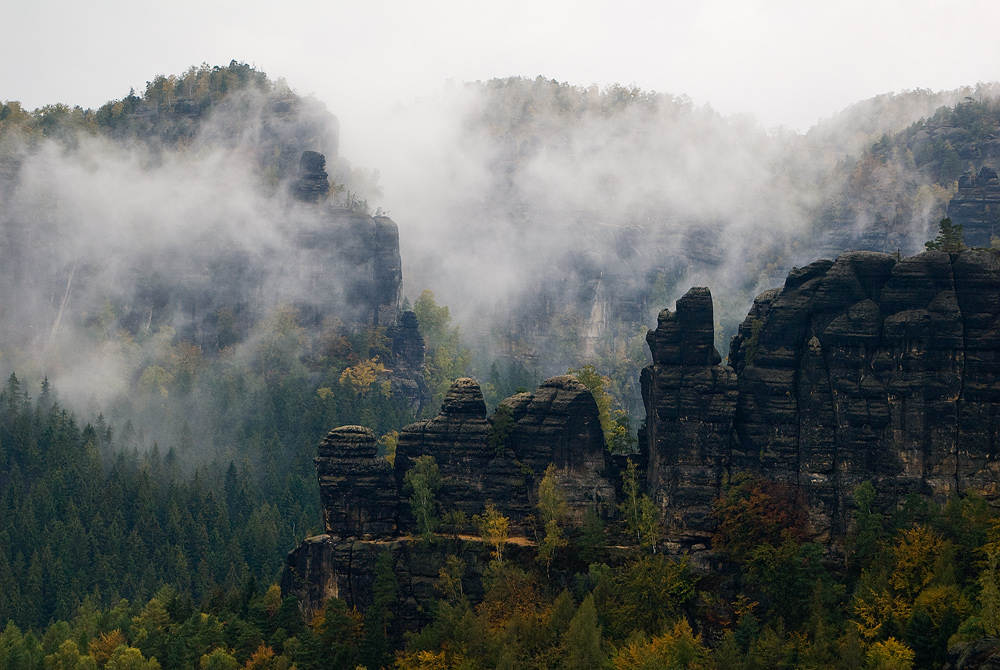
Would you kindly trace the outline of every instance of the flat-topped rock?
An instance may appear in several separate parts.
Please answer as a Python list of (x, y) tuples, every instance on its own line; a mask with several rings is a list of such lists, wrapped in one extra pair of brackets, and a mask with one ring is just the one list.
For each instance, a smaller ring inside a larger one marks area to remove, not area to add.
[(360, 426), (344, 426), (332, 430), (320, 443), (319, 454), (315, 460), (318, 476), (325, 529), (329, 535), (341, 537), (376, 538), (389, 536), (395, 533), (398, 502), (391, 466), (384, 458), (377, 456), (378, 447), (376, 437), (370, 429)]

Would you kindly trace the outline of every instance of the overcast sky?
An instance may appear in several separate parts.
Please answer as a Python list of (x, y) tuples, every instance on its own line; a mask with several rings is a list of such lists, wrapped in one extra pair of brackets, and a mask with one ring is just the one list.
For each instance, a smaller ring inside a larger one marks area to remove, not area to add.
[(0, 67), (0, 100), (18, 100), (31, 109), (54, 101), (93, 107), (142, 89), (156, 74), (176, 74), (197, 63), (226, 64), (233, 59), (253, 63), (273, 78), (284, 77), (298, 94), (315, 94), (339, 117), (348, 145), (351, 124), (433, 92), (450, 79), (460, 81), (517, 75), (546, 77), (581, 85), (620, 83), (689, 97), (725, 113), (750, 112), (768, 127), (783, 125), (800, 131), (854, 102), (881, 93), (916, 88), (944, 89), (1000, 79), (1000, 41), (989, 31), (1000, 22), (1000, 3), (990, 0), (748, 0), (690, 1), (502, 0), (343, 1), (175, 0), (168, 2), (129, 0), (26, 0), (5, 6)]

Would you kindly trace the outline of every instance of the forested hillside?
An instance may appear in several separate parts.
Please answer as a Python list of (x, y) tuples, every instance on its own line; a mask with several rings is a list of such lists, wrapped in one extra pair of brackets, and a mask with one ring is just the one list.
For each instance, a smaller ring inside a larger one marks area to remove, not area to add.
[[(913, 495), (889, 518), (872, 510), (873, 489), (869, 483), (854, 493), (858, 503), (846, 556), (825, 560), (823, 547), (806, 541), (805, 520), (793, 491), (749, 477), (733, 481), (714, 509), (719, 528), (712, 542), (718, 557), (712, 573), (696, 570), (684, 560), (649, 552), (657, 545), (646, 540), (642, 497), (622, 503), (622, 521), (604, 526), (593, 519), (537, 554), (532, 547), (508, 546), (484, 525), (482, 539), (431, 535), (418, 541), (432, 552), (454, 553), (436, 583), (441, 600), (429, 611), (433, 623), (404, 643), (393, 625), (400, 589), (389, 563), (376, 567), (375, 604), (364, 612), (349, 611), (337, 597), (306, 627), (294, 602), (273, 585), (288, 546), (316, 528), (315, 482), (298, 472), (212, 463), (181, 475), (175, 449), (137, 454), (103, 422), (79, 427), (47, 387), (32, 399), (12, 377), (0, 397), (0, 441), (7, 464), (0, 497), (0, 615), (9, 622), (0, 637), (0, 667), (5, 669), (94, 668), (260, 668), (401, 667), (581, 667), (780, 668), (939, 668), (948, 645), (998, 632), (997, 516), (979, 496), (950, 500), (943, 508)], [(495, 548), (480, 595), (472, 603), (463, 589), (464, 557), (485, 543)], [(557, 486), (540, 502), (539, 519), (559, 520), (560, 492)]]

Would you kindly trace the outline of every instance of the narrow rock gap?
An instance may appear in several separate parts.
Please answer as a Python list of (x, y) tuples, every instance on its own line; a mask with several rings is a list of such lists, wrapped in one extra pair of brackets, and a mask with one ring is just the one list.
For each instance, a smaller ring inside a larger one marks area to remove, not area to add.
[(352, 542), (348, 551), (348, 561), (347, 563), (349, 572), (347, 581), (348, 591), (348, 601), (353, 607), (357, 607), (358, 604), (355, 598), (354, 591), (354, 583), (356, 578), (356, 574), (354, 562), (354, 543)]
[[(828, 540), (828, 546), (832, 546), (838, 523), (838, 513), (842, 506), (841, 502), (841, 483), (838, 468), (840, 460), (840, 426), (835, 393), (830, 371), (830, 365), (827, 355), (827, 350), (823, 345), (822, 341), (817, 337), (820, 347), (820, 352), (824, 365), (824, 372), (826, 376), (826, 382), (829, 390), (830, 408), (833, 418), (833, 450), (831, 462), (832, 473), (831, 482), (833, 489), (833, 497), (834, 505), (830, 512), (831, 531)], [(843, 529), (846, 534), (846, 517), (843, 522)], [(859, 377), (858, 385), (860, 390), (861, 381)]]
[(962, 401), (965, 391), (965, 358), (969, 348), (968, 334), (956, 280), (954, 262), (959, 257), (951, 255), (949, 264), (951, 270), (952, 286), (959, 315), (959, 320), (962, 330), (962, 348), (959, 361), (959, 390), (955, 402), (955, 408), (956, 414), (953, 452), (955, 467), (954, 477), (956, 494), (961, 495), (960, 460), (960, 443), (962, 432), (961, 428), (962, 418)]

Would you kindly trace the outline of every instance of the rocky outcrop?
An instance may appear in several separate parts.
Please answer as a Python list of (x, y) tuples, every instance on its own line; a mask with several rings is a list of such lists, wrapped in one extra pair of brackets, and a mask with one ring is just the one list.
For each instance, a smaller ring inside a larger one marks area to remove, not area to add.
[(466, 377), (453, 383), (436, 417), (406, 426), (399, 435), (393, 468), (377, 454), (377, 441), (371, 430), (356, 425), (333, 429), (321, 442), (316, 460), (326, 532), (332, 536), (376, 539), (410, 534), (417, 530), (409, 509), (403, 478), (421, 455), (433, 456), (440, 471), (443, 483), (436, 496), (442, 511), (462, 511), (468, 519), (482, 512), (490, 500), (521, 530), (527, 532), (528, 516), (536, 514), (538, 484), (550, 464), (554, 464), (557, 481), (569, 504), (571, 519), (580, 520), (589, 507), (610, 518), (616, 510), (615, 484), (618, 476), (604, 444), (596, 403), (588, 388), (570, 376), (559, 376), (546, 381), (533, 393), (519, 394), (502, 402), (511, 411), (505, 427), (498, 426), (497, 415), (489, 418), (478, 382)]
[(320, 208), (312, 225), (302, 230), (299, 236), (299, 244), (303, 251), (299, 256), (300, 265), (288, 268), (288, 273), (296, 273), (305, 279), (310, 292), (302, 297), (329, 314), (339, 301), (345, 313), (354, 314), (354, 320), (377, 326), (389, 326), (395, 323), (399, 309), (402, 268), (397, 224), (387, 216), (372, 217), (358, 211), (328, 208)]
[(415, 415), (419, 415), (426, 404), (430, 401), (431, 393), (424, 380), (425, 341), (419, 331), (419, 324), (415, 313), (409, 310), (402, 312), (396, 324), (387, 328), (386, 335), (391, 342), (390, 380), (394, 394), (406, 398)]
[[(570, 523), (581, 520), (587, 509), (594, 509), (606, 517), (615, 515), (617, 473), (605, 447), (596, 403), (588, 388), (569, 375), (548, 379), (533, 393), (521, 393), (502, 402), (506, 409), (488, 419), (479, 383), (467, 377), (453, 383), (436, 418), (407, 425), (399, 435), (393, 469), (377, 453), (376, 436), (367, 428), (349, 425), (332, 430), (320, 444), (316, 462), (326, 534), (308, 539), (289, 555), (282, 583), (283, 592), (296, 594), (307, 619), (320, 610), (328, 597), (336, 596), (359, 608), (370, 605), (375, 560), (379, 551), (391, 551), (401, 591), (402, 629), (413, 629), (427, 619), (426, 605), (434, 596), (433, 585), (447, 553), (441, 543), (412, 541), (417, 530), (404, 488), (404, 477), (419, 456), (433, 456), (443, 482), (435, 497), (441, 511), (462, 511), (468, 519), (483, 512), (489, 500), (511, 520), (512, 534), (531, 535), (528, 516), (537, 514), (538, 485), (548, 466), (554, 463), (557, 482), (568, 502)], [(479, 543), (462, 544), (470, 581), (462, 590), (473, 597), (482, 584), (477, 580), (488, 560), (488, 549)], [(396, 353), (403, 359), (409, 354), (402, 350)]]
[[(402, 276), (398, 226), (390, 219), (332, 207), (328, 204), (299, 203), (289, 209), (285, 220), (277, 228), (284, 237), (278, 251), (265, 262), (239, 247), (216, 248), (210, 244), (179, 257), (169, 275), (138, 268), (126, 283), (136, 287), (134, 296), (122, 309), (118, 326), (131, 333), (170, 324), (179, 339), (194, 343), (207, 352), (214, 352), (246, 337), (254, 326), (280, 304), (295, 306), (301, 325), (319, 328), (328, 315), (354, 325), (390, 326), (395, 322), (399, 307)], [(161, 261), (150, 261), (149, 268)]]
[[(407, 426), (399, 433), (394, 468), (399, 498), (403, 498), (403, 478), (419, 456), (427, 454), (434, 457), (443, 477), (443, 485), (438, 497), (443, 508), (460, 510), (470, 517), (481, 512), (489, 495), (487, 488), (487, 471), (492, 472), (491, 465), (495, 455), (488, 445), (489, 426), (486, 416), (486, 407), (478, 382), (469, 378), (456, 380), (446, 395), (439, 414), (434, 418)], [(403, 526), (410, 526), (410, 519), (404, 519)]]
[[(736, 425), (740, 438), (742, 463), (799, 488), (806, 494), (816, 537), (830, 541), (846, 532), (852, 490), (863, 481), (873, 479), (886, 502), (912, 491), (943, 497), (959, 490), (957, 453), (965, 355), (964, 324), (956, 289), (953, 259), (943, 252), (930, 252), (898, 262), (890, 255), (848, 254), (832, 262), (814, 264), (792, 275), (767, 308), (751, 363), (743, 357)], [(733, 346), (737, 359), (751, 344), (738, 336)]]
[[(791, 271), (782, 288), (761, 294), (733, 340), (730, 355), (731, 370), (715, 364), (706, 332), (712, 318), (705, 291), (696, 289), (679, 301), (676, 313), (661, 314), (660, 326), (649, 338), (655, 361), (642, 375), (648, 415), (643, 447), (649, 451), (648, 482), (669, 519), (690, 519), (667, 529), (677, 540), (690, 542), (710, 534), (711, 521), (704, 517), (705, 504), (719, 489), (720, 476), (746, 470), (796, 489), (807, 503), (814, 540), (837, 545), (847, 533), (855, 488), (865, 480), (874, 481), (881, 505), (889, 510), (908, 492), (941, 498), (971, 489), (1000, 501), (1000, 466), (1000, 254), (989, 252), (928, 252), (906, 259), (870, 252), (854, 252)], [(681, 383), (693, 375), (692, 361), (700, 361), (702, 385)]]
[(375, 435), (370, 429), (360, 426), (343, 426), (333, 430), (319, 443), (319, 456), (315, 459), (319, 483), (324, 525), (327, 533), (335, 536), (372, 539), (390, 536), (395, 532), (398, 500), (390, 464), (384, 458), (377, 455), (378, 447)]
[(300, 159), (298, 175), (292, 185), (292, 192), (297, 200), (308, 203), (319, 203), (325, 201), (330, 188), (328, 180), (328, 175), (325, 169), (326, 159), (323, 154), (313, 151), (304, 151)]
[(411, 310), (402, 311), (397, 324), (389, 327), (386, 334), (391, 339), (393, 360), (395, 367), (404, 367), (411, 370), (419, 370), (423, 369), (426, 344), (419, 330), (419, 324), (416, 314)]
[[(936, 251), (905, 259), (873, 252), (854, 252), (792, 270), (782, 287), (760, 294), (732, 342), (727, 366), (715, 348), (712, 298), (708, 288), (695, 288), (659, 315), (657, 328), (646, 336), (654, 362), (641, 373), (647, 419), (636, 460), (643, 466), (646, 490), (664, 512), (664, 538), (672, 551), (695, 552), (710, 548), (713, 529), (712, 506), (728, 478), (744, 470), (781, 485), (806, 506), (811, 537), (838, 552), (849, 530), (855, 488), (864, 481), (874, 482), (879, 507), (890, 512), (910, 492), (940, 500), (972, 489), (1000, 505), (1000, 252), (971, 251), (952, 255)], [(393, 471), (375, 455), (374, 435), (359, 426), (336, 429), (324, 440), (317, 461), (328, 536), (311, 539), (290, 556), (285, 578), (308, 609), (319, 607), (314, 601), (335, 594), (362, 608), (370, 595), (375, 554), (383, 550), (393, 551), (397, 575), (409, 591), (401, 610), (417, 624), (436, 572), (434, 543), (413, 543), (415, 526), (403, 487), (404, 475), (420, 455), (433, 456), (442, 474), (441, 509), (479, 515), (490, 499), (511, 519), (513, 534), (528, 534), (541, 475), (552, 464), (576, 520), (589, 508), (613, 516), (618, 472), (605, 448), (596, 405), (587, 388), (570, 376), (549, 378), (534, 392), (510, 396), (490, 418), (477, 382), (461, 378), (451, 388), (437, 417), (405, 427), (400, 436)], [(407, 358), (404, 345), (396, 356)]]
[(587, 508), (594, 508), (607, 517), (613, 515), (615, 507), (615, 473), (606, 451), (596, 403), (588, 389), (572, 377), (562, 376), (547, 380), (533, 393), (518, 394), (500, 403), (511, 413), (509, 419), (498, 421), (503, 412), (488, 418), (479, 384), (473, 379), (458, 379), (450, 390), (437, 417), (405, 427), (399, 437), (395, 465), (396, 481), (400, 482), (419, 455), (433, 456), (445, 481), (439, 496), (444, 508), (462, 511), (469, 518), (482, 512), (487, 501), (491, 501), (523, 532), (530, 515), (536, 514), (538, 484), (549, 464), (555, 464), (557, 481), (566, 497), (572, 518), (581, 519)]
[(990, 247), (993, 237), (1000, 237), (1000, 185), (996, 170), (988, 166), (983, 166), (977, 174), (973, 173), (963, 175), (958, 182), (958, 191), (948, 204), (947, 215), (953, 223), (962, 225), (965, 244), (970, 247)]
[(1000, 638), (994, 637), (985, 637), (975, 641), (959, 643), (949, 648), (942, 670), (1000, 670)]
[(533, 394), (521, 393), (502, 402), (510, 409), (514, 423), (504, 444), (510, 452), (505, 456), (521, 464), (521, 470), (530, 471), (533, 484), (530, 488), (529, 502), (532, 507), (537, 503), (537, 484), (550, 464), (554, 464), (557, 482), (566, 497), (572, 517), (580, 522), (586, 509), (593, 509), (606, 518), (614, 516), (616, 504), (615, 489), (617, 474), (606, 448), (597, 405), (588, 389), (573, 376), (563, 375), (544, 381)]
[(704, 537), (711, 532), (711, 510), (728, 463), (737, 390), (736, 375), (732, 368), (721, 365), (721, 358), (714, 345), (714, 320), (711, 294), (707, 288), (694, 288), (676, 302), (676, 311), (662, 310), (659, 315), (657, 328), (646, 335), (654, 363), (643, 370), (641, 384), (647, 418), (646, 427), (640, 437), (647, 449), (646, 482), (650, 495), (667, 514), (665, 520), (670, 538), (690, 544), (704, 543)]
[[(464, 563), (465, 570), (461, 583), (461, 592), (475, 602), (481, 599), (483, 591), (481, 577), (490, 559), (490, 548), (481, 543), (467, 542), (422, 542), (403, 537), (381, 542), (350, 540), (327, 535), (321, 535), (308, 539), (289, 554), (281, 581), (282, 593), (296, 595), (305, 620), (309, 621), (324, 607), (328, 597), (339, 597), (351, 607), (363, 611), (374, 602), (375, 565), (380, 553), (389, 553), (397, 587), (397, 600), (392, 608), (396, 616), (392, 629), (401, 642), (404, 631), (415, 631), (430, 622), (432, 610), (428, 605), (443, 595), (434, 588), (440, 571), (450, 554)], [(523, 560), (530, 549), (511, 544), (506, 553), (511, 560)]]
[(300, 609), (306, 621), (310, 621), (324, 608), (327, 599), (340, 597), (343, 588), (334, 558), (334, 544), (328, 534), (308, 538), (288, 555), (281, 585), (284, 594), (296, 593)]

